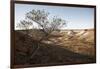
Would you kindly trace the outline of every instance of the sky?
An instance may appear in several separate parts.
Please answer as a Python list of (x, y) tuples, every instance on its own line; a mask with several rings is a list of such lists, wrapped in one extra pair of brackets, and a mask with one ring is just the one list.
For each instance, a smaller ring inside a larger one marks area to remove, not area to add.
[[(49, 17), (56, 16), (60, 17), (65, 20), (67, 24), (61, 29), (93, 29), (94, 27), (94, 8), (84, 8), (80, 7), (82, 8), (76, 7), (69, 7), (65, 6), (67, 7), (63, 6), (53, 6), (41, 5), (27, 4), (15, 4), (15, 30), (19, 29), (20, 28), (16, 28), (17, 23), (20, 23), (20, 20), (24, 20), (25, 18), (25, 14), (34, 9), (36, 9), (43, 10), (44, 8), (44, 10), (49, 12), (50, 13)], [(34, 22), (33, 24), (36, 26), (37, 26)]]

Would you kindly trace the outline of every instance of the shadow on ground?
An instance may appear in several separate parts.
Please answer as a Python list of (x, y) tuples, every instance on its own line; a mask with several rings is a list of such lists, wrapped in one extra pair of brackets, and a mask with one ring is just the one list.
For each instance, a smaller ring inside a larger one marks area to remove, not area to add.
[[(32, 65), (39, 64), (43, 65), (41, 64), (60, 64), (58, 63), (67, 64), (77, 64), (90, 63), (94, 63), (96, 62), (95, 57), (94, 55), (94, 57), (92, 56), (84, 55), (76, 53), (73, 52), (67, 49), (63, 48), (62, 47), (62, 46), (53, 45), (41, 43), (39, 43), (39, 48), (37, 52), (35, 54), (32, 59), (29, 59), (31, 54), (32, 54), (32, 52), (36, 50), (37, 46), (37, 44), (38, 42), (33, 40), (32, 38), (28, 36), (24, 38), (23, 34), (19, 32), (15, 32), (15, 49), (14, 54), (15, 52), (14, 57), (14, 65), (29, 65), (33, 64)], [(28, 40), (25, 40), (26, 39)]]

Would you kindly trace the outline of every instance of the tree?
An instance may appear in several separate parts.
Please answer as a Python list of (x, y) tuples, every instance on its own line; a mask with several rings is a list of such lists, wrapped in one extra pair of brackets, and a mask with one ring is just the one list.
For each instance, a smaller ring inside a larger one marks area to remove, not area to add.
[(20, 20), (20, 24), (19, 22), (16, 27), (18, 27), (18, 28), (27, 30), (26, 33), (28, 36), (29, 32), (30, 27), (34, 24), (30, 21), (22, 20), (21, 22)]
[[(33, 9), (33, 10), (27, 13), (26, 12), (25, 19), (25, 20), (19, 22), (21, 23), (18, 23), (17, 27), (21, 28), (25, 28), (27, 31), (30, 27), (31, 26), (33, 25), (34, 27), (33, 22), (35, 22), (38, 26), (39, 32), (41, 32), (45, 35), (43, 36), (42, 37), (39, 41), (40, 42), (46, 38), (48, 38), (48, 37), (52, 32), (57, 31), (66, 24), (66, 21), (61, 18), (56, 16), (50, 17), (49, 16), (50, 13), (44, 10), (37, 10)], [(36, 51), (38, 50), (39, 46), (37, 44), (37, 49), (35, 52), (34, 51), (31, 57), (32, 58), (33, 57)], [(35, 27), (32, 28), (35, 29)], [(29, 32), (26, 33), (29, 34)]]
[(44, 39), (44, 38), (45, 37), (51, 34), (52, 32), (57, 30), (65, 24), (65, 20), (62, 19), (56, 16), (55, 16), (50, 19), (48, 15), (51, 13), (44, 11), (46, 10), (34, 10), (33, 8), (33, 10), (26, 14), (26, 19), (30, 20), (38, 24), (38, 28), (41, 29), (40, 32), (43, 32), (45, 36), (43, 38), (40, 39), (40, 41)]

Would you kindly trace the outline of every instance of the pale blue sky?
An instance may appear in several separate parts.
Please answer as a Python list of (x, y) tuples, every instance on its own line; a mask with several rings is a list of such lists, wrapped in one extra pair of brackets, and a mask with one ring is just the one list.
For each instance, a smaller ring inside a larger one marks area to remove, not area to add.
[[(40, 5), (36, 5), (32, 4), (34, 5), (26, 4), (15, 4), (15, 27), (16, 25), (16, 24), (20, 22), (21, 19), (22, 21), (25, 17), (25, 14), (33, 9), (41, 9), (41, 10), (45, 9), (45, 11), (47, 11), (50, 13), (50, 17), (54, 16), (58, 16), (67, 21), (68, 22), (67, 26), (66, 26), (62, 28), (69, 29), (89, 29), (94, 28), (94, 8), (84, 8), (80, 7), (82, 8), (76, 7), (69, 7), (65, 6), (67, 7), (57, 6), (52, 6)], [(17, 29), (16, 27), (14, 28)]]

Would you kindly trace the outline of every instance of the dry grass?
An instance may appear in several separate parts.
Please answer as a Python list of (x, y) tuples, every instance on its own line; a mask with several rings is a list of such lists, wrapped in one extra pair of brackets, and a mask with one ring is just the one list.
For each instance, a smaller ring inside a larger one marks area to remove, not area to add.
[[(75, 35), (71, 38), (70, 39), (70, 34), (66, 33), (70, 31), (68, 30), (66, 31), (63, 32), (63, 31), (57, 34), (58, 35), (63, 35), (59, 37), (54, 37), (56, 36), (52, 37), (52, 35), (49, 39), (49, 43), (50, 43), (63, 46), (65, 48), (74, 52), (87, 55), (94, 56), (95, 56), (95, 49), (94, 36), (94, 30), (89, 30), (85, 32), (87, 33), (82, 34), (78, 34), (82, 31), (84, 30), (77, 30), (80, 31), (75, 34), (77, 35)], [(48, 40), (43, 41), (45, 42)], [(75, 31), (77, 31), (76, 29)], [(53, 42), (50, 42), (51, 41)]]
[[(39, 34), (41, 32), (35, 32), (29, 31), (31, 32), (30, 35), (24, 36), (25, 32), (26, 31), (15, 31), (15, 59), (14, 64), (17, 65), (21, 65), (25, 64), (23, 65), (38, 64), (43, 64), (60, 63), (68, 64), (85, 63), (91, 63), (95, 62), (95, 49), (94, 36), (94, 32), (93, 30), (89, 30), (83, 35), (78, 35), (79, 33), (77, 32), (71, 39), (70, 36), (67, 32), (70, 30), (65, 30), (67, 31), (62, 31), (59, 33), (52, 33), (50, 37), (49, 35), (49, 39), (43, 40), (40, 44), (39, 42), (40, 47), (39, 45), (39, 50), (37, 52), (31, 60), (29, 60), (30, 56), (32, 53), (32, 51), (35, 51), (37, 47), (38, 40), (42, 37), (39, 36), (43, 33)], [(84, 30), (78, 30), (79, 32)]]

